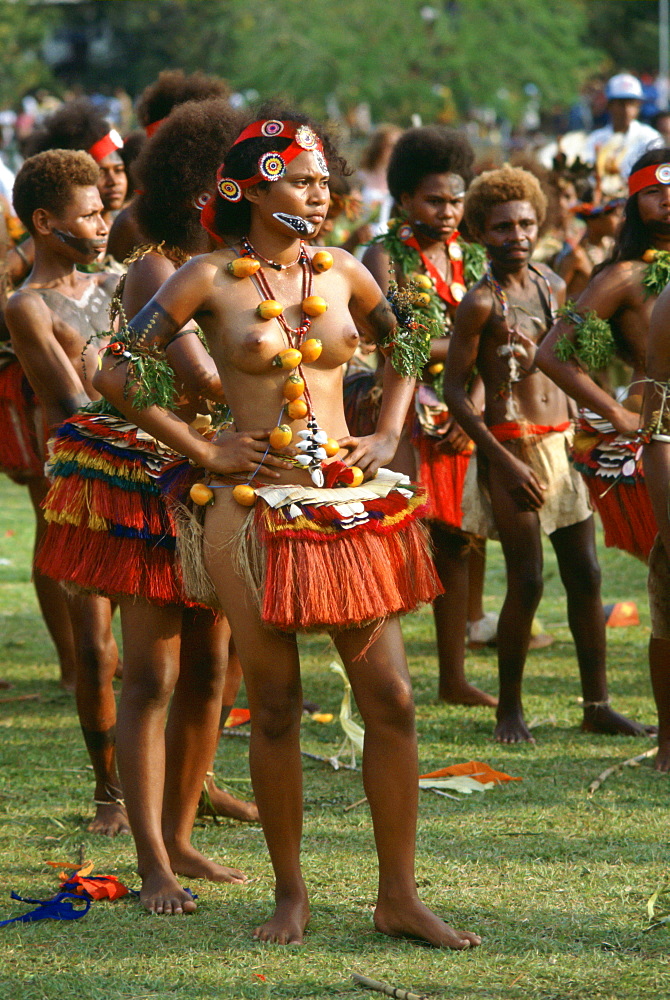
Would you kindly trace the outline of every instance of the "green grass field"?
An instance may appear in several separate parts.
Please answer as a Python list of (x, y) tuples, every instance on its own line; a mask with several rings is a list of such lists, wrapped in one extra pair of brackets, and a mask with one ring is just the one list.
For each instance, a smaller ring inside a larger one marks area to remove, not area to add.
[[(647, 932), (646, 900), (668, 874), (669, 780), (647, 764), (615, 774), (589, 799), (586, 787), (604, 768), (653, 746), (651, 741), (581, 735), (577, 671), (556, 564), (548, 549), (541, 619), (557, 639), (552, 647), (529, 655), (524, 704), (538, 745), (504, 748), (491, 743), (492, 712), (436, 704), (436, 661), (430, 611), (410, 616), (403, 625), (415, 685), (422, 771), (477, 758), (524, 780), (456, 801), (421, 792), (416, 874), (424, 900), (453, 923), (480, 932), (484, 944), (472, 953), (442, 952), (377, 935), (371, 922), (377, 875), (368, 807), (343, 810), (363, 795), (360, 774), (305, 759), (304, 865), (314, 913), (303, 949), (261, 945), (251, 940), (250, 930), (270, 912), (273, 881), (261, 829), (227, 822), (198, 824), (193, 841), (207, 854), (242, 868), (251, 878), (245, 888), (194, 883), (200, 902), (196, 915), (178, 918), (150, 917), (131, 899), (95, 903), (81, 921), (19, 924), (0, 929), (0, 997), (10, 1000), (105, 1000), (375, 997), (351, 982), (353, 971), (435, 998), (548, 1000), (663, 997), (670, 996), (670, 926)], [(132, 839), (103, 840), (84, 832), (91, 813), (92, 780), (72, 698), (59, 689), (53, 654), (37, 610), (28, 570), (32, 520), (26, 490), (0, 479), (0, 675), (14, 685), (0, 694), (0, 919), (17, 915), (29, 908), (10, 900), (9, 891), (44, 899), (57, 889), (56, 873), (45, 862), (91, 859), (98, 874), (113, 874), (137, 888)], [(649, 632), (644, 567), (625, 555), (602, 548), (605, 602), (636, 600), (642, 625), (608, 630), (610, 686), (615, 707), (641, 720), (655, 721), (645, 656)], [(334, 652), (326, 639), (310, 638), (303, 643), (305, 696), (336, 716), (333, 724), (303, 723), (303, 750), (330, 755), (342, 741), (337, 716), (342, 693), (341, 681), (327, 670)], [(218, 752), (217, 774), (236, 794), (250, 795), (245, 738), (225, 738)], [(487, 690), (496, 690), (496, 655), (487, 651), (468, 655), (469, 678)], [(504, 571), (498, 546), (490, 545), (486, 609), (499, 609), (504, 591)]]

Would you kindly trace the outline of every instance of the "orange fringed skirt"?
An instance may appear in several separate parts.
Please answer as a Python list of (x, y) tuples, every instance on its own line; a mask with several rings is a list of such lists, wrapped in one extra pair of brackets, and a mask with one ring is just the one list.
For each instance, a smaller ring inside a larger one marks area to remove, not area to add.
[(271, 507), (263, 498), (262, 488), (240, 539), (236, 562), (259, 596), (262, 620), (282, 630), (336, 630), (358, 626), (410, 611), (423, 603), (432, 602), (442, 591), (428, 548), (427, 534), (420, 521), (426, 510), (425, 491), (412, 486), (390, 489), (385, 495), (369, 499), (369, 483), (359, 488), (326, 492), (342, 492), (342, 502), (322, 503), (298, 500)]
[(52, 483), (43, 505), (48, 527), (37, 558), (36, 567), (46, 575), (80, 589), (110, 596), (139, 596), (158, 604), (194, 604), (185, 596), (180, 569), (175, 555), (176, 531), (174, 520), (156, 480), (161, 471), (176, 458), (175, 454), (120, 416), (82, 412), (68, 419), (60, 427), (51, 443), (52, 453), (48, 470)]
[(581, 413), (571, 452), (571, 460), (586, 482), (592, 504), (601, 517), (606, 545), (623, 550), (647, 562), (657, 533), (656, 523), (644, 479), (640, 442), (619, 435), (614, 428), (601, 428), (602, 421), (598, 417), (598, 428), (589, 423), (589, 414)]
[(3, 348), (0, 357), (0, 469), (18, 482), (24, 482), (29, 479), (44, 476), (44, 464), (38, 452), (37, 434), (34, 421), (35, 397), (18, 361), (9, 348)]
[(413, 443), (418, 453), (418, 479), (427, 492), (429, 500), (426, 517), (431, 520), (437, 521), (449, 528), (460, 530), (463, 517), (462, 506), (463, 489), (466, 475), (472, 454), (472, 449), (456, 454), (448, 454), (440, 448), (441, 440), (419, 432), (413, 438)]

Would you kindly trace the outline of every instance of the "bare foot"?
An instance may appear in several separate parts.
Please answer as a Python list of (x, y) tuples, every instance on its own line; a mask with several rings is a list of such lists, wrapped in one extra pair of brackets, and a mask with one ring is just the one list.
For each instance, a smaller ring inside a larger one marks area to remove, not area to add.
[(253, 938), (260, 941), (281, 944), (303, 944), (304, 932), (310, 917), (310, 911), (305, 889), (295, 896), (277, 897), (275, 910), (273, 916), (264, 924), (256, 928), (253, 933)]
[(494, 731), (494, 740), (499, 743), (506, 744), (514, 744), (524, 742), (535, 744), (535, 740), (527, 726), (523, 717), (521, 710), (517, 710), (504, 714), (499, 711), (497, 717), (497, 724)]
[(666, 773), (670, 771), (670, 737), (664, 737), (662, 738), (659, 736), (657, 755), (654, 762), (654, 769), (660, 772)]
[(158, 871), (142, 878), (142, 887), (140, 893), (140, 900), (143, 906), (150, 912), (156, 914), (173, 915), (194, 912), (197, 907), (196, 903), (189, 894), (180, 885), (172, 872)]
[(198, 816), (203, 817), (208, 816), (229, 818), (244, 822), (256, 823), (260, 822), (258, 810), (255, 803), (238, 799), (229, 793), (217, 787), (213, 778), (208, 778), (206, 784), (205, 791), (201, 794), (198, 806)]
[(446, 703), (458, 705), (496, 707), (498, 704), (498, 699), (491, 695), (464, 681), (461, 685), (447, 689), (441, 687), (438, 693), (438, 699)]
[(612, 735), (643, 736), (654, 735), (657, 731), (656, 726), (646, 726), (629, 719), (615, 711), (608, 704), (599, 704), (584, 706), (584, 716), (581, 726), (581, 731)]
[(96, 812), (94, 818), (87, 827), (87, 831), (93, 833), (111, 837), (121, 834), (131, 834), (127, 814), (125, 808), (122, 804), (112, 800), (108, 801), (96, 800)]
[(529, 650), (537, 650), (545, 648), (553, 644), (555, 640), (554, 637), (546, 633), (540, 633), (536, 635), (531, 635), (528, 647)]
[(200, 878), (215, 882), (242, 884), (247, 881), (247, 877), (239, 869), (225, 867), (206, 858), (191, 845), (181, 848), (165, 843), (172, 869), (176, 874), (190, 878)]
[(456, 930), (445, 923), (425, 905), (417, 899), (404, 908), (396, 905), (378, 903), (374, 915), (375, 926), (378, 931), (392, 937), (407, 937), (422, 940), (435, 947), (462, 950), (477, 946), (481, 943), (481, 938), (474, 933)]

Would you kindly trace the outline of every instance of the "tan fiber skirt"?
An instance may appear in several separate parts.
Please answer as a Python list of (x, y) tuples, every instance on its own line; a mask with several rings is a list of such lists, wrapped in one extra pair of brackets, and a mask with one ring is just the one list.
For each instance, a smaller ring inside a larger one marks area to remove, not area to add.
[[(573, 467), (569, 459), (572, 429), (507, 441), (504, 445), (510, 452), (530, 466), (546, 489), (544, 503), (537, 513), (543, 530), (548, 536), (558, 529), (582, 522), (592, 514), (587, 490), (581, 476)], [(488, 486), (486, 465), (475, 454), (470, 463), (464, 485), (462, 506), (463, 510), (462, 530), (492, 539), (499, 539), (493, 514)]]

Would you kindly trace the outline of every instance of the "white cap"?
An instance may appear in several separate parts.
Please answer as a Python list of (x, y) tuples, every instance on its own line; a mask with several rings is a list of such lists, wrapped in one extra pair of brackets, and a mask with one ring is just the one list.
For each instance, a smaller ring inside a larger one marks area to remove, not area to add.
[(642, 86), (638, 78), (628, 73), (622, 73), (611, 77), (607, 83), (605, 93), (608, 100), (621, 99), (631, 99), (643, 101), (644, 97)]

